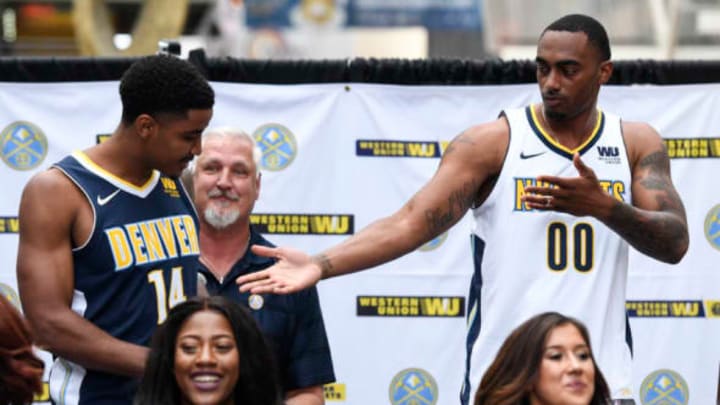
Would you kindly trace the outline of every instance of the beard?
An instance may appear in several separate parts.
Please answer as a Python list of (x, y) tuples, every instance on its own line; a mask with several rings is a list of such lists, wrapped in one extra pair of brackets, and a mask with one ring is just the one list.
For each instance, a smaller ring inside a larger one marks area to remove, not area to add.
[(236, 208), (230, 208), (226, 209), (218, 210), (213, 207), (207, 207), (204, 212), (204, 217), (207, 223), (214, 228), (219, 230), (224, 229), (233, 224), (237, 221), (240, 216), (240, 210)]
[[(226, 207), (227, 203), (221, 202), (211, 202), (204, 211), (204, 218), (212, 227), (219, 230), (224, 229), (236, 222), (240, 216), (240, 210), (236, 207)], [(239, 198), (237, 194), (233, 191), (228, 191), (224, 192), (218, 188), (214, 188), (207, 194), (210, 198), (223, 196), (233, 201), (237, 201)]]

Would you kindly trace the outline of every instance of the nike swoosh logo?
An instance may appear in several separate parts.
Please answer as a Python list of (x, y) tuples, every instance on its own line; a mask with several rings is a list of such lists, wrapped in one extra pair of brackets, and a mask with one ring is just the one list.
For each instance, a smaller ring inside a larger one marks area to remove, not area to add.
[(522, 152), (521, 150), (520, 157), (522, 159), (528, 159), (533, 158), (544, 154), (548, 151), (544, 151), (537, 153), (527, 155)]
[(116, 191), (105, 197), (104, 198), (99, 195), (97, 197), (97, 204), (100, 206), (104, 206), (120, 192), (120, 189), (117, 189)]

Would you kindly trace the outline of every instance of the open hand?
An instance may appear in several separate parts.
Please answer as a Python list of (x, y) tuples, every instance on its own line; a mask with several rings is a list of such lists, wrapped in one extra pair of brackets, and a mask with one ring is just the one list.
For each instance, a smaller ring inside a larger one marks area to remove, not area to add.
[(249, 291), (254, 294), (268, 293), (285, 294), (296, 292), (317, 284), (321, 277), (321, 268), (313, 262), (310, 256), (299, 250), (281, 247), (273, 248), (258, 245), (254, 245), (250, 248), (256, 254), (267, 257), (276, 258), (277, 262), (272, 266), (264, 270), (243, 275), (236, 280), (241, 292)]

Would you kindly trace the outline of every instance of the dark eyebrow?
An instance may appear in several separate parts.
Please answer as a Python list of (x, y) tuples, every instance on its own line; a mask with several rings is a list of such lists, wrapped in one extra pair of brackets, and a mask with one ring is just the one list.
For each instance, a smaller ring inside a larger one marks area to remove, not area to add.
[[(562, 66), (580, 65), (580, 63), (576, 60), (570, 59), (566, 59), (568, 60), (561, 60), (554, 63), (555, 66), (564, 67)], [(535, 63), (542, 63), (548, 65), (550, 65), (546, 60), (540, 57), (536, 57), (535, 61), (537, 62)]]
[[(589, 349), (588, 345), (584, 343), (580, 343), (582, 344), (578, 344), (571, 348), (572, 350), (583, 349)], [(547, 350), (553, 349), (560, 350), (564, 348), (564, 346), (559, 344), (557, 345), (548, 346), (544, 349)]]

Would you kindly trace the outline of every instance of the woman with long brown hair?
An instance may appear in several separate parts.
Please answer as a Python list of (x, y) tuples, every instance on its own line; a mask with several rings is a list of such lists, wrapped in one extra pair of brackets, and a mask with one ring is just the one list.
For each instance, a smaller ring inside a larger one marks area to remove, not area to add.
[(546, 405), (557, 404), (590, 405), (606, 405), (610, 403), (610, 395), (607, 383), (601, 372), (597, 367), (591, 350), (588, 330), (579, 320), (554, 312), (547, 312), (535, 316), (519, 326), (506, 338), (495, 359), (483, 377), (475, 397), (474, 405)]

